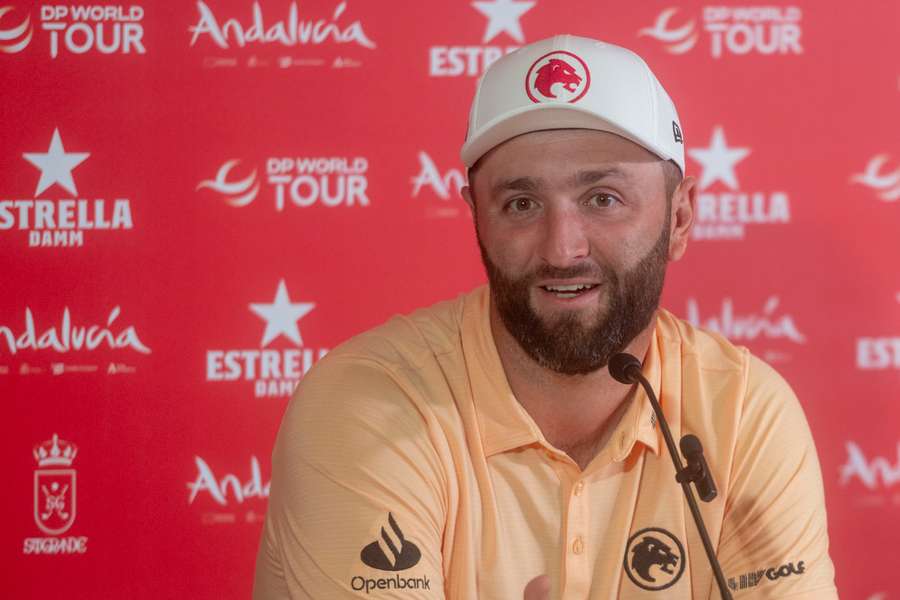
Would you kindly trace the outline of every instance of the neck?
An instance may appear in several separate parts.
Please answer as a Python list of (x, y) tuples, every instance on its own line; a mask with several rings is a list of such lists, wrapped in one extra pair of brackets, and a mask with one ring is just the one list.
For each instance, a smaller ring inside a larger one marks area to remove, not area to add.
[[(496, 346), (510, 386), (517, 400), (540, 428), (548, 442), (570, 454), (583, 469), (615, 427), (624, 410), (625, 400), (630, 397), (632, 387), (623, 385), (612, 378), (605, 367), (584, 375), (566, 375), (544, 368), (528, 355), (505, 327), (492, 301), (490, 307), (491, 327)], [(623, 349), (641, 360), (646, 356), (655, 323), (655, 317), (648, 326)]]

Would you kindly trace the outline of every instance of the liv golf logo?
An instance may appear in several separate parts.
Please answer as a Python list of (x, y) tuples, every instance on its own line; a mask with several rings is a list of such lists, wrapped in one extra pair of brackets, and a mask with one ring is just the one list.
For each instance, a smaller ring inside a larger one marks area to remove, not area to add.
[[(269, 158), (265, 163), (266, 179), (276, 211), (281, 212), (289, 205), (299, 208), (307, 208), (319, 205), (329, 208), (340, 207), (367, 207), (371, 203), (367, 194), (369, 162), (364, 156), (351, 157), (285, 157)], [(212, 190), (228, 205), (234, 207), (246, 207), (259, 197), (260, 181), (257, 168), (243, 166), (240, 159), (229, 159), (219, 168), (214, 178), (201, 181), (196, 187), (197, 191), (204, 189)]]
[(72, 465), (78, 451), (75, 445), (59, 439), (58, 434), (53, 434), (52, 439), (34, 447), (33, 454), (39, 468), (34, 473), (34, 520), (38, 528), (50, 537), (33, 537), (24, 539), (23, 554), (84, 554), (87, 550), (87, 537), (60, 537), (71, 529), (76, 519), (77, 501), (76, 487), (78, 475)]
[[(79, 247), (85, 244), (85, 234), (89, 236), (98, 231), (133, 230), (133, 223), (130, 200), (126, 198), (95, 197), (90, 199), (78, 193), (72, 172), (90, 157), (92, 153), (66, 151), (58, 127), (53, 132), (47, 152), (26, 152), (21, 155), (24, 160), (41, 172), (32, 198), (0, 199), (0, 236), (9, 237), (16, 231), (25, 233), (29, 247)], [(48, 192), (54, 192), (55, 198)], [(23, 177), (28, 172), (22, 171)]]
[(693, 229), (693, 238), (698, 239), (710, 239), (739, 240), (744, 238), (748, 226), (790, 223), (790, 199), (785, 191), (745, 191), (739, 184), (736, 174), (736, 166), (751, 154), (751, 149), (744, 147), (729, 146), (722, 125), (716, 125), (713, 130), (708, 147), (689, 149), (687, 154), (701, 165), (702, 171), (699, 182), (700, 191), (697, 201), (696, 223)]
[[(260, 343), (260, 349), (220, 349), (208, 350), (206, 356), (206, 380), (210, 382), (253, 381), (255, 397), (286, 397), (291, 395), (299, 380), (312, 366), (329, 351), (324, 348), (313, 348), (305, 345), (297, 322), (305, 317), (316, 307), (316, 303), (291, 301), (285, 280), (281, 279), (278, 284), (274, 299), (271, 303), (250, 303), (248, 307), (250, 312), (266, 323)], [(281, 349), (267, 347), (281, 337), (293, 343), (294, 347)]]

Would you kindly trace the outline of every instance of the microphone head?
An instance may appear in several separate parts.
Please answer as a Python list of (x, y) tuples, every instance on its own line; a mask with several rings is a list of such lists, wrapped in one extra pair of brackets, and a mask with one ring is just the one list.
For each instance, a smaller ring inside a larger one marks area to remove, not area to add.
[(630, 372), (632, 368), (636, 368), (640, 373), (641, 367), (641, 362), (635, 357), (627, 353), (618, 353), (612, 357), (608, 364), (608, 368), (611, 376), (617, 381), (624, 384), (632, 384), (636, 382), (637, 378), (633, 376)]
[(687, 458), (694, 455), (702, 455), (703, 451), (701, 442), (694, 434), (686, 434), (681, 439), (679, 444), (682, 454)]

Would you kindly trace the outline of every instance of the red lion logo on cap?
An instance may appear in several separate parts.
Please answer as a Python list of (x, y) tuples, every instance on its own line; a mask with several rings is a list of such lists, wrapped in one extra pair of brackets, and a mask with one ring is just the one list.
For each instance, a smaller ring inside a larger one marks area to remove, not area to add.
[(569, 92), (575, 92), (582, 81), (582, 77), (580, 77), (572, 66), (563, 60), (554, 58), (538, 69), (537, 75), (535, 80), (534, 87), (544, 96), (550, 98), (558, 97), (552, 93), (552, 86), (557, 83), (561, 83)]

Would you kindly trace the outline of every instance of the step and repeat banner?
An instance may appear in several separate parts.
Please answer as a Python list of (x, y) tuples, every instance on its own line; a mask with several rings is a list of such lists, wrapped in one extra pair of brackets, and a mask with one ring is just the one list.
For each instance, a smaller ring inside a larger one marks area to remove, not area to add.
[[(634, 49), (646, 59), (676, 102), (684, 125), (688, 172), (699, 179), (697, 222), (686, 259), (671, 266), (663, 303), (677, 315), (747, 346), (777, 368), (797, 390), (818, 444), (829, 509), (831, 550), (843, 599), (900, 600), (896, 571), (900, 517), (900, 6), (893, 0), (858, 2), (610, 2), (598, 0), (510, 0), (390, 2), (370, 0), (199, 0), (71, 3), (0, 0), (0, 397), (3, 403), (2, 596), (10, 598), (247, 598), (268, 494), (272, 442), (293, 387), (331, 348), (397, 314), (456, 295), (484, 282), (470, 215), (458, 192), (465, 176), (458, 155), (477, 78), (491, 62), (521, 45), (561, 32), (598, 38)], [(759, 582), (731, 581), (737, 591)]]

